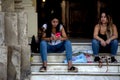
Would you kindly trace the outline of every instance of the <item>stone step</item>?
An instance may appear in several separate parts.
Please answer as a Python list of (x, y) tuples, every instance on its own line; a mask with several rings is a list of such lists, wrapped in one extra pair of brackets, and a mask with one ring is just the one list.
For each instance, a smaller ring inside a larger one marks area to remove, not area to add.
[[(89, 51), (93, 53), (92, 51), (92, 47), (90, 42), (86, 43), (71, 43), (72, 45), (72, 49), (73, 53), (76, 52), (88, 52)], [(120, 52), (120, 44), (119, 42), (118, 51), (116, 52)]]
[[(70, 44), (75, 45), (90, 45), (90, 47), (92, 43), (90, 42), (73, 42)], [(120, 47), (120, 42), (118, 44)]]
[[(106, 63), (103, 63), (103, 66), (100, 68), (98, 65), (100, 64), (96, 63), (74, 63), (73, 65), (78, 68), (78, 71), (81, 72), (85, 72), (89, 73), (94, 72), (100, 72), (98, 73), (103, 72), (104, 73), (109, 72), (120, 73), (120, 63), (108, 63), (108, 67)], [(67, 72), (67, 67), (68, 69), (67, 64), (68, 63), (48, 63), (47, 70), (49, 73), (50, 71), (57, 72)], [(31, 63), (31, 72), (39, 72), (39, 70), (42, 65), (41, 63)]]
[(66, 72), (43, 72), (45, 73), (37, 72), (33, 72), (32, 71), (30, 80), (120, 80), (120, 73), (109, 72), (109, 73), (94, 72), (93, 73), (81, 72), (74, 73), (68, 72), (70, 73)]
[[(92, 51), (92, 46), (90, 45), (92, 45), (89, 41), (88, 43), (84, 42), (86, 43), (70, 43), (72, 44), (72, 48), (73, 52), (76, 51), (88, 51), (88, 50)], [(120, 52), (120, 42), (118, 45), (118, 51), (116, 52)]]
[(78, 73), (74, 72), (56, 72), (51, 71), (47, 72), (31, 72), (32, 75), (80, 75), (78, 76), (82, 75), (86, 76), (84, 75), (97, 76), (120, 76), (120, 73), (118, 72), (119, 73), (111, 72), (106, 73), (102, 72), (103, 73), (99, 72), (93, 72), (89, 73), (85, 72), (76, 72)]
[[(62, 63), (65, 58), (66, 58), (65, 53), (66, 52), (62, 53), (49, 53), (47, 57), (48, 61), (47, 72), (39, 72), (40, 67), (42, 66), (41, 62), (41, 58), (39, 53), (34, 53), (32, 54), (31, 71), (31, 75), (30, 80), (88, 80), (86, 79), (93, 80), (120, 80), (120, 62), (119, 64), (120, 60), (120, 44), (119, 42), (118, 54), (116, 56), (117, 61), (118, 59), (118, 63), (109, 63), (108, 67), (104, 62), (102, 68), (100, 68), (98, 67), (98, 63), (74, 63), (72, 64), (80, 70), (76, 73), (72, 72), (67, 72), (67, 63)], [(92, 50), (91, 45), (91, 43), (72, 43), (72, 46), (73, 52), (76, 51), (78, 52), (85, 51), (85, 53)], [(101, 53), (100, 52), (100, 56), (104, 56), (105, 55), (110, 56), (110, 54), (106, 53), (105, 54)], [(94, 56), (91, 54), (92, 55), (91, 58), (93, 61)], [(72, 55), (75, 56), (75, 54)]]
[[(56, 62), (61, 63), (66, 59), (66, 57), (65, 53), (48, 53), (48, 54), (47, 58), (49, 63), (58, 63)], [(40, 63), (41, 61), (41, 57), (39, 53), (35, 53), (31, 55), (33, 56), (31, 62)], [(106, 56), (110, 57), (110, 54), (108, 53), (100, 53), (100, 56)], [(120, 62), (120, 53), (116, 53), (118, 54), (115, 56), (118, 62)], [(94, 57), (92, 54), (91, 57), (90, 57), (93, 62)], [(73, 56), (76, 56), (76, 54), (73, 54)]]

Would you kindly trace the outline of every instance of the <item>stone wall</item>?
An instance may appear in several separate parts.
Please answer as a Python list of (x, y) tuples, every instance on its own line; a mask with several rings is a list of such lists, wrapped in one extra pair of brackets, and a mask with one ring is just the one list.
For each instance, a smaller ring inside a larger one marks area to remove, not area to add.
[(5, 31), (4, 18), (4, 13), (2, 12), (0, 12), (0, 46), (5, 45), (4, 42), (5, 44)]

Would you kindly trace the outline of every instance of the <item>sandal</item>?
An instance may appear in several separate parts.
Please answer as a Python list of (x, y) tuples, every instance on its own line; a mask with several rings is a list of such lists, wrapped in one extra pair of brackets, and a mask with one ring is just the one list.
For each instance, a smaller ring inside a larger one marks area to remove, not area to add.
[(39, 71), (42, 72), (46, 72), (47, 68), (46, 70), (46, 66), (42, 66)]
[(94, 58), (94, 62), (99, 62), (100, 61), (100, 57), (97, 56)]
[(69, 68), (68, 71), (69, 72), (78, 72), (78, 68), (77, 68), (73, 66)]
[(116, 57), (111, 57), (111, 62), (114, 63), (118, 61), (114, 58)]

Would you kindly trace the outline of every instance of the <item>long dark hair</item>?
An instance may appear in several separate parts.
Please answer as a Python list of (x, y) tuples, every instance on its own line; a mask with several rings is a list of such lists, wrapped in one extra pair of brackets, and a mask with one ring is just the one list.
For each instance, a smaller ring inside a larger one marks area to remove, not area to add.
[(45, 32), (46, 32), (46, 37), (50, 37), (51, 35), (52, 30), (52, 26), (51, 21), (56, 18), (56, 20), (57, 18), (59, 22), (56, 28), (56, 32), (60, 32), (60, 25), (62, 25), (62, 21), (61, 23), (59, 16), (53, 14), (53, 15), (50, 16), (47, 24), (47, 28)]
[(106, 33), (108, 38), (112, 35), (112, 31), (113, 21), (111, 15), (109, 11), (105, 9), (102, 9), (100, 13), (99, 21), (99, 25), (103, 24), (101, 22), (101, 17), (102, 13), (105, 13), (108, 21), (107, 24), (107, 32)]

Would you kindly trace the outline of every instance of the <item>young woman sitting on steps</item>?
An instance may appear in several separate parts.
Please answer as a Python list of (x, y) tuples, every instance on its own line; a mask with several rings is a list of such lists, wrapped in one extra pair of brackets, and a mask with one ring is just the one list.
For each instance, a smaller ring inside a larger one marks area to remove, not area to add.
[(115, 24), (113, 24), (112, 19), (104, 9), (103, 11), (101, 11), (99, 23), (95, 25), (93, 36), (94, 38), (92, 41), (92, 47), (95, 58), (94, 61), (96, 62), (100, 60), (99, 56), (98, 55), (99, 52), (102, 53), (110, 52), (111, 54), (111, 62), (116, 62), (117, 60), (115, 58), (116, 53), (117, 55), (118, 43), (118, 39), (117, 41), (118, 35), (117, 28)]
[(43, 72), (47, 70), (47, 53), (60, 53), (64, 51), (65, 49), (66, 51), (66, 56), (68, 64), (68, 71), (71, 72), (77, 72), (78, 70), (78, 68), (74, 67), (72, 64), (72, 49), (71, 42), (69, 41), (63, 26), (60, 21), (58, 17), (59, 16), (52, 15), (52, 17), (51, 17), (49, 22), (48, 23), (43, 25), (42, 28), (43, 30), (42, 39), (40, 43), (40, 53), (42, 60), (43, 64), (41, 68), (40, 67), (40, 72)]

